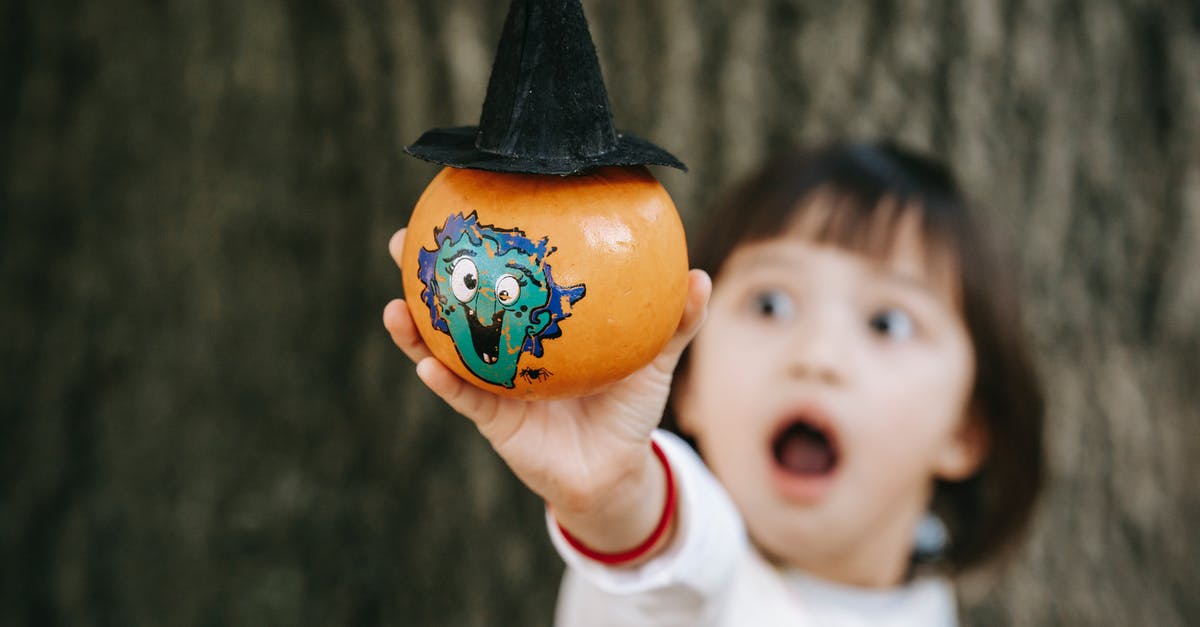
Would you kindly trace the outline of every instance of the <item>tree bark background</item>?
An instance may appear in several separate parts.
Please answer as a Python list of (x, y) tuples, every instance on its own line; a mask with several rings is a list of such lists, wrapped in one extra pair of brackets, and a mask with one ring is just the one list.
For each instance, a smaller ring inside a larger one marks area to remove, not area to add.
[[(383, 305), (402, 288), (385, 246), (436, 169), (401, 152), (428, 127), (475, 123), (507, 5), (504, 0), (228, 1), (16, 1), (0, 7), (0, 336), (3, 358), (0, 411), (0, 625), (548, 625), (561, 567), (544, 536), (540, 503), (516, 482), (469, 425), (424, 391), (378, 322)], [(962, 614), (967, 624), (1184, 625), (1200, 623), (1200, 489), (1200, 324), (1200, 5), (1188, 1), (1083, 0), (806, 2), (797, 0), (585, 0), (618, 124), (665, 146), (693, 167), (689, 174), (658, 170), (691, 227), (716, 192), (781, 145), (846, 136), (892, 136), (945, 157), (1015, 247), (1050, 403), (1051, 482), (1031, 539), (1009, 571), (965, 582)]]

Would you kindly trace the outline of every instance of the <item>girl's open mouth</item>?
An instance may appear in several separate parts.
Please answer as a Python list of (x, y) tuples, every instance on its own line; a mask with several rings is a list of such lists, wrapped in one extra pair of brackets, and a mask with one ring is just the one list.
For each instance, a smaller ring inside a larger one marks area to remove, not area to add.
[(772, 482), (779, 495), (789, 501), (798, 503), (811, 504), (821, 500), (833, 486), (840, 459), (836, 438), (832, 429), (816, 414), (800, 414), (783, 421), (770, 441), (771, 467), (770, 473)]
[(830, 474), (837, 465), (838, 457), (835, 448), (827, 435), (812, 424), (800, 418), (787, 424), (773, 440), (772, 449), (775, 461), (779, 469), (790, 475), (815, 477)]

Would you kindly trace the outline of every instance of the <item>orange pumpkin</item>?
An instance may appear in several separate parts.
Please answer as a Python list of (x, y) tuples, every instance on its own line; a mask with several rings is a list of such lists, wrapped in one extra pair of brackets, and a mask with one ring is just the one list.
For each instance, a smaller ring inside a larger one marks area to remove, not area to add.
[(558, 398), (591, 394), (645, 366), (663, 347), (678, 326), (686, 298), (688, 265), (684, 232), (677, 212), (665, 188), (643, 167), (606, 167), (576, 176), (504, 173), (445, 167), (425, 189), (410, 218), (401, 264), (406, 299), (421, 336), (437, 358), (465, 380), (493, 393), (530, 399)]

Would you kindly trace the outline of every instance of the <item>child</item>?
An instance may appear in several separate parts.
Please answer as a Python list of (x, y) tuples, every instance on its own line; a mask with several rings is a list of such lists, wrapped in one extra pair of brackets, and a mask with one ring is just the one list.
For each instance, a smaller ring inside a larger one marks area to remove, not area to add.
[[(1019, 326), (1016, 295), (974, 224), (948, 171), (926, 159), (889, 144), (850, 144), (777, 159), (729, 196), (700, 240), (687, 303), (677, 334), (652, 364), (596, 397), (533, 403), (495, 397), (464, 383), (428, 355), (402, 302), (389, 303), (383, 318), (396, 344), (415, 360), (421, 381), (475, 423), (522, 481), (546, 500), (551, 539), (568, 564), (556, 618), (559, 625), (955, 625), (954, 596), (945, 578), (998, 556), (1014, 544), (1029, 518), (1041, 479), (1041, 398)], [(671, 397), (667, 423), (695, 445), (698, 455), (676, 435), (655, 429)], [(917, 532), (941, 531), (947, 542), (916, 542)]]

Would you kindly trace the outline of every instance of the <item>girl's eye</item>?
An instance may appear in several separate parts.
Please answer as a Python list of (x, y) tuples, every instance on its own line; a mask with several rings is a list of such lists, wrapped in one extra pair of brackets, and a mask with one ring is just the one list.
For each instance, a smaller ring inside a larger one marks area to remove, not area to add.
[(910, 315), (901, 309), (889, 308), (874, 314), (869, 321), (870, 326), (875, 332), (892, 339), (909, 339), (915, 334), (915, 325)]
[(765, 290), (754, 295), (751, 305), (753, 313), (758, 316), (774, 319), (789, 319), (795, 310), (791, 297), (787, 294), (778, 290)]
[(503, 274), (497, 281), (495, 287), (495, 291), (497, 298), (502, 305), (509, 306), (516, 302), (520, 294), (520, 284), (517, 278), (509, 274)]
[(456, 299), (465, 304), (474, 298), (478, 285), (478, 277), (476, 265), (471, 259), (463, 257), (456, 261), (452, 268), (451, 277), (451, 288)]

